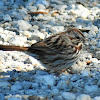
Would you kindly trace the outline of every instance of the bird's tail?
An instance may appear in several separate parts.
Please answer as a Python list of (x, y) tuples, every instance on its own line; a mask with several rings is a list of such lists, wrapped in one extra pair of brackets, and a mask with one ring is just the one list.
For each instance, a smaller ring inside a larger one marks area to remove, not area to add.
[(28, 48), (30, 47), (17, 46), (5, 45), (0, 45), (0, 50), (7, 51), (28, 51)]

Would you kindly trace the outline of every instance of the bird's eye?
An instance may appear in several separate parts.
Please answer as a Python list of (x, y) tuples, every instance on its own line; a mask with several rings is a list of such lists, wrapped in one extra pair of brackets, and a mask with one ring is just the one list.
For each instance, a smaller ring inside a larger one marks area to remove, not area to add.
[(78, 37), (77, 35), (77, 39), (80, 39), (79, 35)]

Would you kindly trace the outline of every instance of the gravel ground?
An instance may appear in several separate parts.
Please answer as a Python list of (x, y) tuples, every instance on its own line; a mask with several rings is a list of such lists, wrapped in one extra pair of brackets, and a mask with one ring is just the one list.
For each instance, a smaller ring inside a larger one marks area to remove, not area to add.
[(100, 100), (100, 18), (100, 1), (98, 0), (42, 0), (0, 0), (0, 44), (10, 45), (25, 46), (29, 46), (34, 43), (51, 35), (59, 32), (63, 32), (69, 26), (73, 26), (83, 31), (83, 33), (87, 40), (84, 46), (84, 50), (83, 50), (77, 63), (70, 67), (71, 73), (64, 72), (59, 77), (53, 73), (48, 73), (43, 65), (37, 60), (32, 56), (36, 55), (25, 52), (9, 51), (0, 51), (0, 100)]

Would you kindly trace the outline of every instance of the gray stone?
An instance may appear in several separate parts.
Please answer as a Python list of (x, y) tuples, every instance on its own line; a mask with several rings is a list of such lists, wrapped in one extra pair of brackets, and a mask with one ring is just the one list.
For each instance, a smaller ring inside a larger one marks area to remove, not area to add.
[(82, 77), (80, 75), (76, 74), (72, 76), (71, 81), (76, 81), (80, 79)]
[(26, 21), (22, 20), (18, 20), (18, 22), (16, 24), (18, 25), (14, 26), (21, 30), (25, 30), (24, 31), (28, 30), (33, 26)]
[(14, 85), (12, 85), (11, 90), (13, 91), (17, 91), (23, 88), (22, 87), (20, 84), (20, 82), (16, 81)]
[(7, 14), (8, 15), (4, 15), (3, 18), (4, 21), (12, 21), (11, 17)]
[(0, 1), (0, 9), (3, 9), (4, 7), (4, 2), (2, 1)]
[(42, 75), (36, 75), (35, 77), (35, 81), (41, 84), (52, 86), (55, 84), (55, 80), (53, 76), (54, 75), (44, 75), (46, 76)]
[(64, 92), (63, 91), (62, 96), (65, 100), (75, 100), (76, 97), (73, 93), (69, 92)]
[(9, 88), (7, 87), (11, 84), (5, 81), (4, 82), (0, 82), (0, 88)]
[(32, 88), (38, 88), (39, 86), (39, 84), (37, 83), (32, 83)]
[(85, 88), (84, 92), (85, 91), (87, 93), (93, 93), (98, 91), (98, 86), (97, 85), (93, 85), (89, 86), (91, 85), (86, 85)]
[(41, 4), (37, 4), (38, 10), (45, 10), (46, 9), (44, 5)]
[(36, 4), (41, 4), (47, 7), (49, 6), (49, 4), (47, 0), (37, 0)]
[(55, 96), (53, 95), (58, 95), (59, 94), (59, 90), (55, 88), (56, 89), (52, 89), (51, 94), (51, 95)]
[(21, 99), (16, 97), (12, 97), (7, 100), (23, 100)]
[(100, 51), (98, 51), (96, 52), (96, 56), (100, 61)]
[(54, 96), (53, 100), (63, 100), (63, 97), (61, 96)]
[(0, 15), (0, 21), (4, 20), (3, 19), (3, 15)]
[(69, 86), (68, 86), (66, 81), (64, 80), (60, 80), (57, 85), (57, 88), (62, 90), (69, 89)]
[(2, 93), (0, 93), (0, 100), (4, 100), (4, 94)]

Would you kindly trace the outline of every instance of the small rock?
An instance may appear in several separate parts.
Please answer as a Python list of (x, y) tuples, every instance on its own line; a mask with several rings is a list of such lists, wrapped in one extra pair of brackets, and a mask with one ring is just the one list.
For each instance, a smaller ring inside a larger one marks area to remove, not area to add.
[(56, 33), (63, 32), (64, 31), (64, 27), (62, 26), (54, 26), (53, 27), (52, 26), (50, 30), (52, 33)]
[(95, 50), (96, 48), (96, 46), (91, 46), (91, 50)]
[(61, 7), (57, 8), (61, 11), (62, 11), (66, 9), (67, 7), (67, 5), (61, 5)]
[(68, 92), (64, 92), (63, 91), (62, 96), (65, 100), (75, 100), (76, 96), (72, 93)]
[(30, 29), (32, 27), (31, 23), (30, 25), (27, 21), (22, 20), (18, 20), (18, 22), (16, 24), (18, 25), (14, 26), (21, 30), (25, 30), (25, 31)]
[(87, 93), (91, 93), (99, 91), (98, 90), (98, 86), (97, 85), (93, 85), (89, 86), (90, 85), (86, 85), (85, 88), (85, 90), (83, 90)]
[(4, 7), (4, 2), (2, 1), (0, 1), (0, 9), (3, 9)]
[[(25, 0), (15, 0), (17, 1), (13, 1), (15, 2), (19, 5), (21, 5), (25, 2), (22, 2)], [(12, 1), (14, 0), (10, 0)]]
[(87, 70), (83, 70), (81, 71), (82, 75), (83, 76), (90, 76), (90, 72)]
[(3, 33), (4, 31), (2, 27), (0, 27), (0, 33)]
[(37, 4), (38, 10), (40, 11), (41, 10), (45, 10), (46, 9), (44, 5), (40, 4)]
[(55, 96), (53, 95), (58, 95), (59, 94), (59, 90), (57, 89), (53, 89), (51, 92), (52, 95)]
[(21, 84), (24, 89), (29, 89), (31, 86), (32, 88), (32, 86), (31, 82), (25, 81), (24, 80)]
[(4, 81), (5, 82), (0, 82), (0, 88), (8, 88), (8, 87), (10, 84), (8, 82)]
[(63, 97), (61, 96), (54, 96), (53, 100), (63, 100)]
[(55, 25), (56, 24), (55, 19), (56, 18), (52, 18), (52, 20), (48, 21), (48, 24), (51, 25)]
[(4, 15), (3, 17), (4, 21), (12, 21), (11, 17), (7, 14), (8, 15)]
[(91, 38), (96, 36), (96, 35), (95, 31), (91, 30), (90, 32), (89, 30), (89, 34), (88, 38)]
[(77, 100), (92, 100), (90, 96), (85, 94), (83, 94), (79, 95), (76, 99)]
[(38, 75), (48, 75), (48, 72), (39, 70), (37, 70), (36, 73)]
[(39, 84), (37, 83), (32, 83), (32, 88), (36, 88), (35, 89), (39, 87)]
[(47, 7), (49, 6), (49, 2), (48, 4), (47, 0), (37, 0), (36, 4), (41, 4)]
[(54, 75), (44, 75), (46, 76), (40, 75), (36, 75), (35, 78), (36, 82), (46, 85), (53, 86), (55, 84), (55, 80), (53, 76)]
[(76, 81), (80, 79), (81, 78), (80, 75), (75, 74), (75, 75), (72, 76), (71, 81)]
[[(71, 8), (71, 12), (75, 14), (84, 18), (86, 18), (90, 13), (88, 9), (82, 5), (80, 4), (75, 6), (73, 3), (73, 5), (74, 5), (72, 10)], [(84, 11), (84, 12), (83, 13), (83, 11)]]
[(35, 96), (30, 96), (29, 95), (28, 100), (50, 100), (46, 97), (43, 97)]
[(99, 27), (100, 27), (100, 19), (95, 19), (94, 24), (95, 25)]
[(97, 84), (99, 88), (100, 84), (100, 79)]
[(34, 32), (33, 34), (32, 32), (31, 39), (34, 39), (37, 40), (34, 38), (38, 37), (36, 38), (44, 39), (45, 37), (46, 36), (42, 33), (40, 32)]
[(73, 64), (71, 67), (71, 68), (70, 72), (74, 74), (76, 74), (85, 69), (84, 65), (87, 65), (85, 64), (87, 63), (78, 61), (78, 64)]
[(21, 99), (16, 97), (12, 97), (7, 100), (23, 100)]
[(100, 61), (100, 51), (97, 51), (96, 54), (96, 59), (97, 57)]
[(57, 84), (57, 88), (62, 90), (63, 88), (63, 90), (68, 89), (69, 89), (69, 86), (68, 86), (66, 81), (64, 80), (63, 80), (59, 81), (59, 83)]
[(13, 37), (7, 39), (10, 39), (8, 40), (10, 44), (11, 43), (13, 45), (17, 45), (21, 46), (25, 45), (26, 40), (27, 42), (27, 37), (23, 36), (17, 36), (15, 37), (11, 38)]
[(4, 20), (3, 19), (3, 15), (0, 15), (0, 21)]
[(89, 24), (88, 25), (88, 29), (89, 29), (95, 32), (98, 32), (98, 27), (94, 25), (91, 23)]
[(37, 91), (33, 91), (33, 89), (27, 89), (26, 91), (25, 89), (25, 94), (28, 95), (33, 95), (31, 94), (37, 95)]
[(0, 100), (4, 100), (4, 94), (2, 93), (0, 93)]
[(13, 91), (17, 91), (23, 88), (22, 87), (20, 84), (20, 82), (16, 81), (14, 85), (12, 85), (11, 90)]
[(99, 60), (96, 58), (92, 58), (91, 61), (95, 63), (99, 63)]
[(100, 96), (96, 96), (96, 98), (95, 96), (93, 100), (100, 100)]
[(23, 95), (22, 99), (23, 97), (23, 100), (28, 100), (29, 95)]

